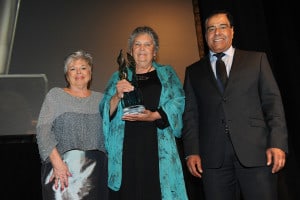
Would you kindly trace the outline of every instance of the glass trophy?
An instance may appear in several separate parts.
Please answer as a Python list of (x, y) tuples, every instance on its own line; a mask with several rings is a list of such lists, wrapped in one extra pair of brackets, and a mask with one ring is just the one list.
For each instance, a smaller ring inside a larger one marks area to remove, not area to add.
[[(135, 69), (135, 62), (133, 57), (128, 53), (127, 54), (127, 60), (124, 58), (123, 53), (121, 48), (119, 55), (117, 59), (117, 61), (119, 65), (119, 78), (120, 80), (125, 79), (131, 83), (134, 87), (134, 90), (130, 92), (124, 92), (124, 95), (121, 101), (123, 109), (123, 113), (124, 115), (129, 114), (137, 114), (142, 113), (145, 109), (144, 105), (143, 104), (143, 98), (140, 90), (138, 86)], [(128, 78), (128, 70), (132, 70), (132, 78), (130, 81)]]

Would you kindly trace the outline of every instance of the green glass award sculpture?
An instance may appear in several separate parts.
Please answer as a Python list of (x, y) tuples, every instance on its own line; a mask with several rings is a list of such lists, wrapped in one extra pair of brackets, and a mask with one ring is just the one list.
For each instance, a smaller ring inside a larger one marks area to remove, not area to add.
[[(138, 114), (144, 111), (145, 109), (144, 105), (143, 104), (143, 99), (142, 95), (138, 86), (137, 77), (136, 79), (135, 65), (136, 65), (133, 57), (128, 53), (127, 54), (127, 60), (124, 58), (123, 53), (121, 48), (119, 55), (117, 59), (117, 63), (119, 64), (119, 78), (120, 80), (125, 79), (131, 83), (134, 87), (134, 90), (130, 92), (125, 92), (123, 97), (121, 101), (123, 107), (123, 111), (124, 115), (129, 114)], [(130, 81), (128, 75), (128, 71), (129, 69), (132, 73), (131, 79)]]

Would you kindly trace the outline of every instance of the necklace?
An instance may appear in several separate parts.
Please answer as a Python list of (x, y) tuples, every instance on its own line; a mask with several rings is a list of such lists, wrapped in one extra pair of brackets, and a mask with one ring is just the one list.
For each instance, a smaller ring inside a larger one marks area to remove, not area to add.
[(145, 74), (151, 71), (153, 67), (152, 68), (152, 64), (148, 69), (147, 68), (145, 72), (141, 72), (141, 68), (139, 71), (140, 72), (136, 74)]
[(148, 73), (152, 70), (153, 66), (150, 66), (148, 70), (144, 73), (140, 74), (137, 74), (136, 78), (138, 79), (136, 80), (148, 80), (149, 78), (149, 74)]

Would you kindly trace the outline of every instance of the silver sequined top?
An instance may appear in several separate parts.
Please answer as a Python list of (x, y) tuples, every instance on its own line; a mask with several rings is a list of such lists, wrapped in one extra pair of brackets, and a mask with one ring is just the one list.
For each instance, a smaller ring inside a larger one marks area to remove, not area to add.
[(102, 93), (93, 91), (89, 97), (81, 98), (72, 96), (64, 91), (62, 88), (55, 87), (50, 90), (46, 96), (41, 109), (37, 125), (37, 135), (36, 135), (39, 152), (42, 161), (48, 161), (48, 158), (54, 147), (56, 147), (61, 155), (65, 152), (75, 149), (82, 150), (99, 150), (105, 152), (104, 142), (104, 138), (102, 130), (102, 119), (99, 112), (99, 104), (103, 95)]

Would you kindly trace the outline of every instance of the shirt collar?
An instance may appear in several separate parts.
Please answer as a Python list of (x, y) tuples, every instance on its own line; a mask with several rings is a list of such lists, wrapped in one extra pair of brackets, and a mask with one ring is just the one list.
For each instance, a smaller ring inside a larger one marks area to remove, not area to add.
[[(226, 51), (222, 52), (226, 55), (224, 56), (228, 56), (233, 57), (235, 48), (232, 47), (234, 46), (230, 46), (230, 49), (229, 47)], [(213, 60), (218, 59), (214, 56), (212, 56), (216, 53), (210, 50), (209, 53), (210, 51), (210, 60)]]

